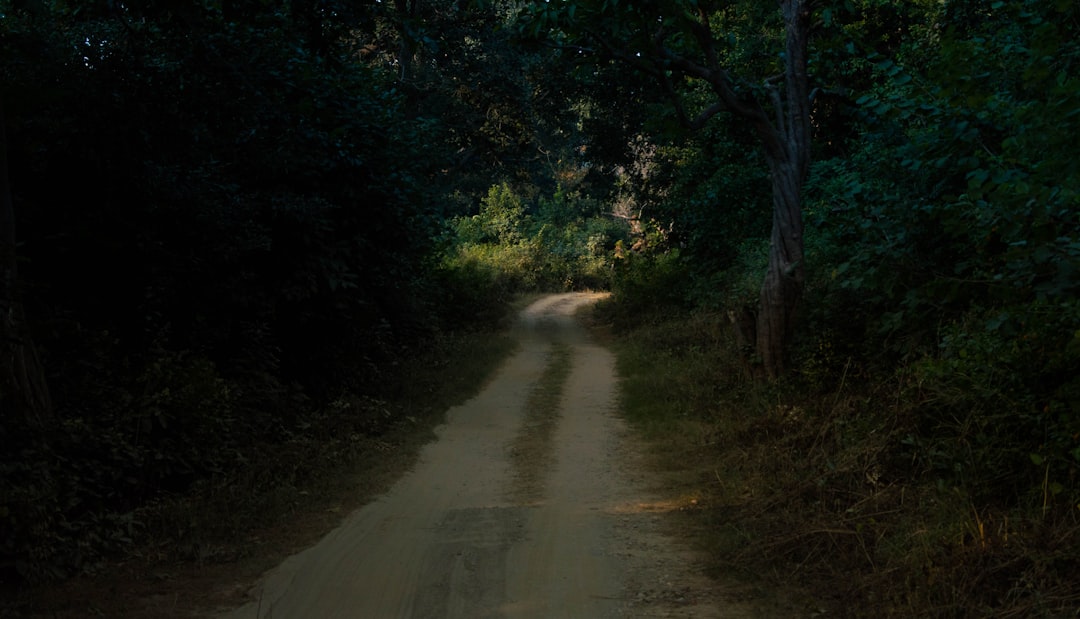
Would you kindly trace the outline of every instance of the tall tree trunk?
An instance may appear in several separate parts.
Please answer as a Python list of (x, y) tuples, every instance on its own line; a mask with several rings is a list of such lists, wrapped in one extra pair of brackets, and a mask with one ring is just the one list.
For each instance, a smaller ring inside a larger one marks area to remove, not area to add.
[(18, 419), (40, 426), (45, 424), (52, 414), (50, 398), (40, 361), (30, 336), (19, 294), (14, 223), (14, 213), (8, 168), (6, 129), (3, 102), (0, 98), (0, 417)]
[(753, 373), (776, 379), (785, 371), (786, 354), (795, 331), (797, 311), (802, 298), (805, 282), (802, 207), (802, 190), (808, 173), (810, 156), (810, 111), (809, 80), (807, 72), (807, 51), (810, 23), (809, 0), (780, 0), (786, 31), (784, 90), (772, 89), (772, 95), (775, 118), (771, 123), (758, 122), (756, 126), (763, 140), (771, 175), (773, 200), (773, 217), (767, 268), (761, 287), (754, 335), (756, 360), (760, 362), (760, 370)]
[(801, 300), (805, 281), (803, 262), (803, 227), (801, 209), (802, 177), (788, 161), (772, 165), (773, 203), (773, 219), (766, 273), (760, 291), (760, 304), (757, 316), (755, 348), (766, 376), (774, 379), (784, 372), (786, 351), (793, 336), (798, 307)]
[[(801, 193), (808, 173), (810, 156), (810, 95), (807, 54), (811, 20), (811, 0), (777, 0), (785, 25), (784, 72), (782, 84), (771, 78), (765, 80), (768, 101), (737, 87), (723, 61), (708, 10), (698, 6), (695, 16), (688, 12), (686, 16), (694, 19), (682, 33), (697, 41), (705, 62), (696, 61), (671, 50), (664, 42), (670, 33), (662, 28), (650, 37), (649, 60), (640, 53), (628, 53), (600, 36), (589, 33), (607, 53), (636, 69), (657, 78), (671, 98), (680, 121), (692, 129), (700, 129), (711, 118), (725, 109), (751, 125), (761, 140), (772, 178), (773, 200), (773, 221), (767, 271), (761, 286), (757, 312), (750, 308), (738, 308), (729, 314), (734, 326), (737, 344), (744, 353), (750, 375), (777, 379), (785, 370), (785, 355), (795, 331), (795, 321), (804, 286), (802, 200)], [(687, 113), (684, 99), (677, 94), (677, 85), (686, 77), (704, 80), (713, 90), (717, 100), (693, 118)]]

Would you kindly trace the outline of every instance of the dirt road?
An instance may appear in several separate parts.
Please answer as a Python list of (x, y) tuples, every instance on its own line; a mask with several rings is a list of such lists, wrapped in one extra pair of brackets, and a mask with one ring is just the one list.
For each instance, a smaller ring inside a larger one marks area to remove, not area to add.
[[(504, 364), (479, 396), (450, 412), (438, 438), (423, 451), (418, 465), (384, 496), (355, 513), (315, 546), (292, 557), (264, 577), (247, 605), (221, 616), (230, 619), (355, 618), (359, 619), (522, 618), (696, 617), (744, 617), (744, 611), (728, 605), (720, 612), (717, 591), (697, 570), (690, 554), (662, 532), (669, 505), (657, 501), (634, 458), (616, 411), (617, 382), (612, 352), (592, 342), (573, 316), (577, 309), (600, 298), (600, 294), (574, 293), (546, 296), (523, 311), (516, 331), (522, 343), (517, 353)], [(552, 363), (569, 364), (552, 414), (537, 419), (535, 392), (539, 380)]]

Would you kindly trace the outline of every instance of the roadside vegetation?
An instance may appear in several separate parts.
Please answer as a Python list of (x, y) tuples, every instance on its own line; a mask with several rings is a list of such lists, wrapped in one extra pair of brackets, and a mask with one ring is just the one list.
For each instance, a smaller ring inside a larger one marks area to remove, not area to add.
[[(513, 351), (514, 342), (497, 323), (490, 328), (444, 336), (414, 351), (404, 351), (400, 359), (382, 373), (382, 388), (331, 402), (322, 407), (296, 407), (303, 420), (282, 438), (254, 440), (236, 451), (240, 464), (193, 484), (184, 491), (157, 496), (126, 516), (123, 538), (83, 542), (86, 554), (74, 577), (37, 580), (28, 587), (5, 583), (1, 617), (40, 616), (98, 616), (140, 618), (189, 617), (191, 613), (242, 602), (248, 584), (295, 552), (305, 548), (339, 525), (344, 517), (390, 487), (413, 463), (422, 446), (434, 437), (433, 429), (445, 420), (445, 411), (476, 394), (498, 365)], [(37, 566), (51, 566), (58, 559), (43, 553)], [(239, 583), (234, 598), (224, 598), (231, 582)], [(56, 538), (57, 553), (65, 550), (65, 540)]]
[[(851, 617), (1066, 617), (1080, 609), (1080, 243), (1080, 174), (1057, 163), (1075, 150), (1054, 137), (1077, 129), (1080, 83), (1074, 75), (1080, 48), (1057, 38), (1080, 26), (1073, 4), (995, 3), (992, 16), (964, 3), (948, 3), (909, 22), (896, 12), (877, 16), (905, 23), (905, 37), (881, 43), (892, 55), (849, 60), (839, 78), (852, 88), (836, 121), (854, 131), (840, 135), (822, 119), (821, 145), (805, 189), (807, 280), (784, 379), (754, 381), (754, 359), (736, 327), (741, 312), (753, 312), (766, 254), (769, 198), (754, 175), (702, 176), (741, 150), (739, 129), (708, 129), (693, 140), (657, 150), (656, 166), (670, 175), (664, 199), (652, 211), (666, 223), (645, 252), (636, 252), (617, 265), (613, 299), (596, 314), (616, 335), (626, 414), (646, 435), (654, 436), (681, 492), (698, 500), (688, 512), (718, 569), (760, 584), (802, 587), (808, 611)], [(721, 196), (727, 214), (702, 225), (710, 196)], [(1015, 51), (990, 59), (990, 48)]]
[[(924, 375), (929, 359), (891, 372), (869, 373), (852, 358), (836, 359), (836, 373), (825, 383), (815, 371), (827, 350), (817, 349), (800, 363), (806, 374), (782, 386), (757, 384), (743, 379), (727, 316), (714, 311), (660, 306), (630, 322), (614, 321), (615, 342), (623, 384), (622, 411), (652, 446), (654, 465), (666, 474), (672, 496), (680, 499), (685, 529), (706, 552), (717, 575), (740, 580), (756, 593), (767, 617), (778, 591), (812, 616), (820, 614), (853, 617), (1072, 617), (1080, 595), (1077, 573), (1077, 507), (1047, 473), (1046, 463), (1027, 456), (1014, 435), (995, 440), (978, 424), (983, 415), (971, 400), (978, 396), (957, 387), (954, 378)], [(619, 304), (618, 297), (594, 316), (607, 323)]]
[(457, 216), (450, 221), (447, 238), (451, 248), (444, 260), (445, 267), (457, 277), (460, 291), (486, 294), (489, 298), (468, 303), (470, 307), (490, 305), (491, 300), (507, 300), (522, 292), (609, 289), (614, 272), (615, 247), (629, 242), (630, 230), (627, 223), (613, 217), (599, 200), (559, 186), (551, 197), (539, 196), (532, 205), (507, 184), (492, 186), (482, 199), (477, 214)]
[(820, 34), (829, 41), (816, 62), (824, 99), (815, 112), (816, 148), (804, 191), (806, 281), (797, 324), (786, 354), (787, 373), (778, 381), (759, 381), (752, 339), (737, 327), (758, 310), (758, 292), (767, 263), (770, 195), (744, 127), (714, 123), (688, 139), (657, 144), (650, 157), (652, 195), (642, 196), (650, 237), (616, 265), (612, 300), (595, 315), (615, 333), (627, 415), (644, 434), (656, 438), (659, 462), (673, 471), (673, 490), (686, 498), (687, 515), (718, 569), (758, 585), (802, 588), (808, 613), (857, 617), (1067, 617), (1080, 608), (1080, 247), (1080, 176), (1070, 163), (1076, 150), (1057, 137), (1078, 130), (1080, 48), (1073, 42), (1080, 20), (1073, 3), (862, 3), (859, 11), (829, 10)]

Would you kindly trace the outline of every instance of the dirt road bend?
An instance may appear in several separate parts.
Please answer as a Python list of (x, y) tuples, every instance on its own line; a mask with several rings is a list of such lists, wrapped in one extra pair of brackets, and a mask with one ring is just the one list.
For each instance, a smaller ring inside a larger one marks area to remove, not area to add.
[[(728, 604), (721, 613), (716, 589), (700, 573), (689, 551), (665, 535), (664, 519), (671, 506), (655, 498), (616, 412), (617, 382), (612, 352), (592, 341), (573, 315), (583, 305), (595, 302), (601, 294), (570, 293), (546, 296), (523, 310), (515, 331), (522, 345), (474, 399), (451, 410), (435, 441), (425, 448), (417, 465), (384, 496), (356, 512), (316, 545), (291, 557), (264, 577), (243, 607), (221, 615), (222, 619), (408, 619), (475, 618), (598, 619), (621, 617), (745, 617), (742, 611)], [(536, 389), (553, 364), (562, 364), (561, 394), (552, 394), (553, 411), (536, 411)]]

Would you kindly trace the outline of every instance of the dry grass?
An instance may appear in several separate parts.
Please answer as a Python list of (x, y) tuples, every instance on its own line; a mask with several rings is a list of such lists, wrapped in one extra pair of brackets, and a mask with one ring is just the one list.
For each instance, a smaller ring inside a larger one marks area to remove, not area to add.
[(1069, 506), (1045, 511), (1037, 499), (1021, 505), (976, 500), (957, 483), (943, 483), (910, 450), (912, 393), (903, 376), (871, 378), (848, 362), (809, 389), (796, 378), (784, 386), (747, 384), (728, 338), (726, 320), (715, 314), (669, 316), (642, 320), (615, 339), (623, 382), (623, 409), (629, 421), (655, 448), (655, 465), (668, 473), (672, 493), (696, 497), (688, 526), (713, 558), (716, 569), (743, 578), (759, 588), (764, 606), (778, 591), (799, 598), (807, 616), (885, 617), (1076, 617), (1080, 608), (1080, 511)]

